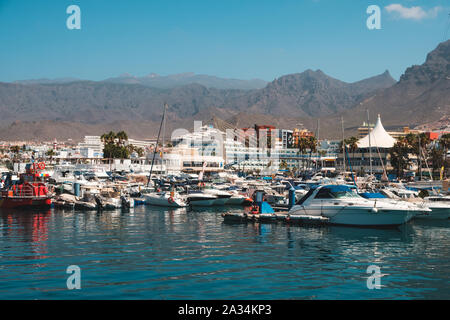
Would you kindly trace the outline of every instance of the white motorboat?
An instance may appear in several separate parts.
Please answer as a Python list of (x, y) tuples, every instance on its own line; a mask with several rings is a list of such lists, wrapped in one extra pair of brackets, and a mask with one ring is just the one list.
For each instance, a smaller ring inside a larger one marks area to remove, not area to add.
[(383, 190), (382, 190), (384, 194), (393, 199), (402, 199), (409, 202), (418, 204), (425, 207), (429, 208), (432, 212), (425, 212), (417, 214), (413, 219), (419, 219), (444, 220), (450, 218), (450, 196), (430, 196), (423, 199), (418, 196), (418, 192), (406, 189), (400, 188), (388, 188)]
[(232, 196), (229, 192), (213, 188), (206, 188), (202, 191), (206, 194), (209, 194), (215, 196), (216, 198), (214, 201), (213, 205), (225, 205), (231, 197)]
[(189, 205), (196, 206), (213, 206), (217, 200), (217, 196), (210, 194), (202, 192), (192, 192), (194, 193), (189, 193), (187, 196), (187, 201)]
[(247, 197), (238, 193), (232, 193), (232, 195), (225, 204), (228, 205), (242, 205), (246, 200), (247, 202)]
[(290, 215), (300, 214), (304, 215), (321, 216), (329, 218), (330, 223), (334, 224), (358, 226), (397, 226), (406, 223), (416, 215), (423, 212), (429, 212), (429, 209), (408, 205), (407, 203), (400, 201), (393, 203), (382, 201), (376, 201), (368, 200), (360, 196), (353, 190), (349, 187), (344, 185), (326, 185), (311, 189), (289, 212)]
[(171, 194), (170, 192), (163, 191), (161, 192), (156, 192), (148, 193), (144, 194), (145, 202), (147, 204), (156, 206), (169, 207), (185, 207), (188, 205), (185, 199), (178, 194), (176, 193)]
[(431, 214), (427, 215), (417, 215), (416, 218), (419, 219), (429, 219), (444, 220), (450, 218), (450, 196), (430, 196), (424, 198), (426, 206), (432, 210)]

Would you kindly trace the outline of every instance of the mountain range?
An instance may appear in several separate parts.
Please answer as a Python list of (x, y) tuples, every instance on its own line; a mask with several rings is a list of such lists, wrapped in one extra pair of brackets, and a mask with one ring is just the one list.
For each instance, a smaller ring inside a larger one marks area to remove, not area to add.
[(301, 73), (286, 75), (266, 84), (257, 79), (251, 86), (249, 80), (223, 79), (217, 77), (186, 74), (162, 77), (154, 74), (142, 78), (126, 75), (101, 81), (89, 81), (69, 79), (62, 81), (43, 80), (9, 83), (0, 83), (0, 140), (49, 139), (78, 139), (87, 134), (100, 134), (108, 130), (126, 130), (134, 139), (156, 136), (164, 102), (169, 103), (167, 132), (175, 128), (192, 128), (194, 120), (210, 121), (214, 117), (222, 119), (238, 127), (243, 127), (255, 124), (273, 124), (281, 128), (294, 127), (301, 123), (313, 131), (319, 118), (321, 137), (339, 139), (341, 123), (340, 118), (344, 117), (347, 134), (352, 134), (367, 117), (366, 110), (370, 111), (372, 119), (378, 113), (382, 115), (383, 123), (388, 129), (404, 126), (414, 126), (442, 119), (450, 114), (450, 40), (438, 45), (436, 49), (428, 54), (425, 63), (408, 68), (397, 83), (390, 75), (388, 71), (376, 76), (353, 83), (344, 82), (329, 76), (320, 70), (307, 70)]
[[(199, 75), (191, 72), (189, 73), (184, 73), (162, 76), (155, 73), (151, 73), (143, 77), (139, 77), (126, 73), (122, 74), (117, 77), (110, 78), (100, 81), (101, 82), (125, 84), (138, 84), (149, 87), (166, 89), (178, 87), (191, 84), (199, 84), (207, 88), (228, 89), (240, 89), (244, 90), (261, 89), (267, 85), (266, 81), (259, 79), (244, 80), (224, 78), (208, 75)], [(15, 81), (15, 83), (22, 84), (59, 84), (71, 82), (84, 81), (77, 78), (57, 78), (55, 79), (41, 79), (21, 80)]]

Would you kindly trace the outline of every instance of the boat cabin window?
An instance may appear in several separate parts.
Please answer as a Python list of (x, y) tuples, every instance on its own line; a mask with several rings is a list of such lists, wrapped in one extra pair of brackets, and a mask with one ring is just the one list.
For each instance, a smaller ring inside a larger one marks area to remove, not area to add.
[(306, 200), (307, 199), (308, 199), (315, 190), (316, 189), (311, 189), (295, 204), (298, 205), (302, 205)]
[(448, 198), (442, 198), (436, 197), (438, 198), (427, 198), (431, 201), (439, 201), (446, 202), (450, 202), (450, 199)]
[(334, 198), (331, 193), (330, 190), (326, 189), (321, 189), (317, 194), (315, 197), (315, 199), (327, 199)]
[(315, 197), (315, 199), (329, 199), (350, 198), (355, 198), (360, 196), (353, 190), (351, 189), (343, 189), (339, 190), (339, 189), (334, 190), (332, 189), (324, 188), (319, 191)]

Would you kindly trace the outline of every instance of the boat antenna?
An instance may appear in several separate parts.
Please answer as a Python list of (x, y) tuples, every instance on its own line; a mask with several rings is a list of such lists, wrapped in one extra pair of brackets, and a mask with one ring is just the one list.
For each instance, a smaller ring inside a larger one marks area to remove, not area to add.
[(165, 117), (167, 103), (164, 104), (164, 109), (161, 122), (160, 125), (157, 139), (153, 155), (151, 167), (149, 177), (148, 175), (147, 188), (149, 185), (151, 180), (151, 176), (153, 171), (153, 167), (155, 159), (155, 157), (158, 145), (162, 127)]

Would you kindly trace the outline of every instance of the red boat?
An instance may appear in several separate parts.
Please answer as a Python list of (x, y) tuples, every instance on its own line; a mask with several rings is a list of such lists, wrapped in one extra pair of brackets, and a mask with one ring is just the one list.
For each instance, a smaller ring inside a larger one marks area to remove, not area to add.
[(46, 184), (41, 176), (40, 171), (46, 168), (44, 163), (34, 163), (26, 166), (26, 173), (19, 175), (20, 179), (18, 183), (12, 183), (12, 181), (6, 181), (6, 188), (1, 191), (0, 208), (38, 207), (50, 207), (52, 202), (51, 199), (51, 195)]

